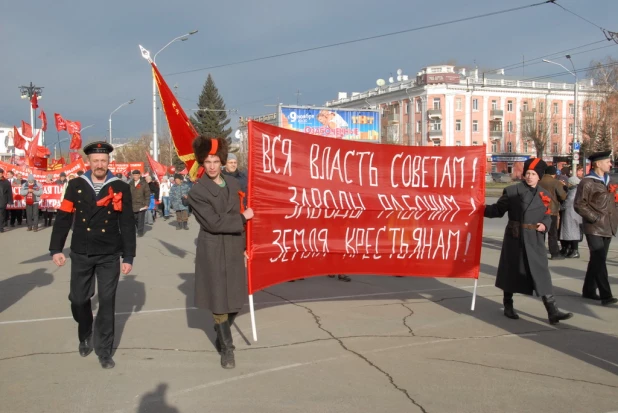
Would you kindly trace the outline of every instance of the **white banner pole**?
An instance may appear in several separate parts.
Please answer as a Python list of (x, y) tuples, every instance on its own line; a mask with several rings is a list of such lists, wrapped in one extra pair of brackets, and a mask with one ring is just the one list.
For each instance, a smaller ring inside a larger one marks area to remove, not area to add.
[(473, 296), (472, 298), (471, 311), (473, 311), (475, 310), (475, 306), (477, 291), (478, 279), (475, 279), (474, 284)]
[(255, 342), (257, 342), (257, 334), (255, 318), (253, 295), (249, 295), (249, 300), (250, 312), (252, 328), (253, 340)]

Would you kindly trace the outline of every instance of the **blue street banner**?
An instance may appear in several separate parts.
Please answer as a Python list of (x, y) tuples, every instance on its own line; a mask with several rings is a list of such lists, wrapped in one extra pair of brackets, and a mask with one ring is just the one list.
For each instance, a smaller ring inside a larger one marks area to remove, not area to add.
[(279, 114), (279, 127), (305, 133), (348, 140), (375, 142), (380, 142), (380, 119), (378, 111), (323, 108), (310, 108), (287, 106), (281, 106)]

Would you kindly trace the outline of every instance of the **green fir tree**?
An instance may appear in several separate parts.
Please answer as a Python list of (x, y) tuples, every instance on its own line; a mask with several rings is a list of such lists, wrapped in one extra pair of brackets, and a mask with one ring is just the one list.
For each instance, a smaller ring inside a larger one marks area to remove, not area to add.
[(209, 74), (200, 95), (198, 105), (199, 110), (192, 115), (191, 120), (198, 133), (214, 138), (221, 137), (226, 138), (231, 144), (231, 138), (232, 128), (227, 126), (231, 123), (228, 118), (224, 101), (217, 88), (211, 75)]

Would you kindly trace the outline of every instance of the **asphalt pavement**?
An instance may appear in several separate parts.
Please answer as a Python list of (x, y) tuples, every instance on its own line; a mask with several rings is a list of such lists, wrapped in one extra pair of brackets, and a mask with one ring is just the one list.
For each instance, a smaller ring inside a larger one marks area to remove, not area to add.
[[(575, 313), (575, 317), (556, 326), (549, 325), (540, 298), (515, 296), (515, 305), (522, 319), (513, 321), (502, 316), (502, 294), (494, 285), (505, 218), (486, 221), (476, 311), (470, 311), (473, 280), (353, 276), (350, 284), (322, 276), (276, 286), (255, 294), (258, 341), (253, 343), (248, 308), (239, 315), (234, 332), (237, 369), (222, 370), (213, 343), (215, 339), (210, 314), (193, 308), (193, 274), (197, 226), (192, 218), (190, 231), (176, 231), (170, 222), (158, 220), (138, 242), (138, 254), (132, 275), (121, 277), (117, 298), (115, 369), (101, 370), (94, 353), (84, 359), (77, 354), (76, 326), (69, 308), (69, 267), (55, 268), (47, 252), (51, 229), (28, 233), (23, 226), (0, 235), (0, 412), (165, 412), (241, 412), (264, 413), (295, 412), (430, 412), (567, 412), (602, 413), (618, 410), (618, 308), (606, 308), (579, 297), (589, 252), (583, 245), (580, 259), (549, 262), (559, 307)], [(618, 292), (618, 245), (614, 240), (608, 259), (613, 289)]]

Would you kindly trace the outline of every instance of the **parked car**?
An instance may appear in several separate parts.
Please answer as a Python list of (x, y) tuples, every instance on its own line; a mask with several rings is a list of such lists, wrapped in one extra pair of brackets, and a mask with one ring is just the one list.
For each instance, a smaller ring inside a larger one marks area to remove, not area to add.
[(513, 180), (509, 174), (499, 173), (491, 173), (494, 182), (501, 183), (509, 183), (513, 181)]

